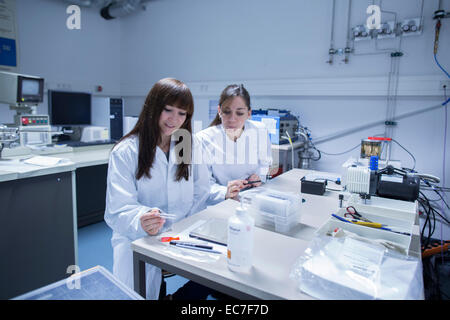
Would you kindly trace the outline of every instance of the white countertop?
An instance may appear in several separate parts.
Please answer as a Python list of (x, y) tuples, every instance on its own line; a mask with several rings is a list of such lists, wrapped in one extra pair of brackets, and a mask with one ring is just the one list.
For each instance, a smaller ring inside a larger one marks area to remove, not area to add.
[[(167, 245), (158, 241), (158, 237), (145, 237), (137, 240), (132, 243), (133, 250), (194, 274), (201, 275), (201, 277), (222, 285), (231, 287), (252, 296), (262, 299), (285, 299), (294, 300), (313, 299), (312, 297), (299, 291), (289, 275), (291, 268), (295, 261), (306, 249), (315, 232), (329, 217), (330, 213), (338, 208), (338, 198), (330, 193), (329, 196), (302, 195), (306, 200), (302, 207), (302, 213), (298, 226), (292, 236), (288, 236), (261, 228), (255, 228), (253, 264), (251, 273), (240, 273), (232, 272), (228, 269), (225, 255), (221, 255), (217, 263), (201, 262), (184, 259), (176, 259), (167, 253)], [(226, 219), (235, 212), (239, 202), (229, 199), (178, 222), (172, 226), (172, 230), (166, 235), (174, 235), (178, 234), (200, 220), (206, 220), (213, 217)], [(300, 188), (300, 177), (313, 171), (294, 169), (268, 182), (267, 187), (276, 188), (280, 191), (299, 192)]]
[[(158, 241), (158, 236), (147, 236), (132, 242), (132, 250), (157, 261), (166, 267), (171, 266), (177, 270), (183, 270), (187, 277), (194, 275), (201, 278), (207, 282), (212, 282), (221, 287), (232, 288), (247, 295), (261, 299), (284, 299), (293, 300), (314, 299), (298, 289), (296, 282), (289, 277), (292, 266), (298, 257), (302, 255), (308, 247), (316, 232), (330, 219), (330, 215), (339, 209), (339, 202), (338, 195), (342, 192), (326, 191), (323, 196), (307, 194), (301, 194), (302, 198), (306, 200), (301, 206), (301, 216), (295, 229), (286, 236), (263, 227), (255, 228), (254, 241), (253, 264), (251, 272), (239, 273), (228, 270), (225, 253), (220, 256), (217, 261), (198, 261), (180, 256), (175, 256), (168, 251), (168, 244)], [(185, 230), (199, 221), (211, 218), (221, 218), (226, 219), (235, 212), (235, 208), (239, 206), (239, 202), (232, 200), (226, 200), (178, 222), (172, 226), (172, 230), (162, 234), (159, 236), (174, 236), (183, 234)], [(320, 173), (317, 171), (293, 169), (268, 182), (263, 186), (279, 191), (300, 194), (301, 184), (300, 180), (303, 175)], [(319, 172), (323, 175), (333, 175), (330, 173)], [(420, 241), (417, 245), (420, 249)]]
[(61, 158), (65, 160), (60, 163), (52, 166), (39, 166), (26, 164), (22, 161), (38, 154), (31, 153), (26, 155), (7, 157), (0, 160), (0, 182), (38, 176), (76, 170), (77, 168), (96, 165), (104, 164), (108, 163), (110, 151), (113, 147), (112, 143), (107, 145), (102, 145), (83, 147), (73, 148), (67, 149), (72, 152), (59, 153), (51, 154), (47, 153), (43, 156)]

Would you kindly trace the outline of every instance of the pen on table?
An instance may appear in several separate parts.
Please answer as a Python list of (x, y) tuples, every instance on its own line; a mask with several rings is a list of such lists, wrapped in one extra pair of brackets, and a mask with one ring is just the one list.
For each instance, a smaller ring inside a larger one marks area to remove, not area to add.
[(411, 234), (406, 232), (396, 231), (389, 228), (383, 227), (381, 228), (380, 229), (392, 232), (399, 234), (405, 235), (407, 236), (411, 236)]
[(341, 217), (337, 215), (333, 214), (332, 215), (332, 216), (342, 221), (356, 224), (370, 227), (377, 228), (383, 228), (383, 226), (381, 223), (367, 222), (355, 220), (348, 220)]
[(351, 220), (349, 221), (355, 224), (371, 227), (376, 228), (383, 228), (383, 225), (380, 223), (371, 222), (367, 222), (355, 220)]
[(399, 234), (410, 236), (411, 236), (411, 234), (406, 232), (396, 231), (386, 227), (379, 223), (370, 223), (359, 221), (354, 220), (350, 221), (339, 216), (335, 214), (333, 214), (331, 215), (339, 220), (344, 222), (357, 224), (365, 226), (372, 227), (392, 232)]
[(349, 221), (348, 220), (341, 217), (335, 214), (331, 214), (333, 217), (341, 221), (349, 223), (351, 222)]
[(171, 245), (182, 248), (195, 250), (207, 252), (212, 253), (222, 254), (220, 253), (222, 252), (214, 250), (210, 249), (206, 249), (197, 247), (184, 245), (180, 244), (172, 244), (171, 242)]
[(176, 241), (170, 241), (170, 244), (173, 245), (181, 245), (194, 247), (198, 248), (209, 249), (213, 249), (213, 247), (209, 245), (193, 243), (194, 242)]

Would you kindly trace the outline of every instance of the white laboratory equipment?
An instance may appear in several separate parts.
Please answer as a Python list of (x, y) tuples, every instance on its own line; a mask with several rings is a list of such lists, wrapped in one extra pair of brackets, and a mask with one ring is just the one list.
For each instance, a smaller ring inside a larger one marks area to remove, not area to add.
[(284, 234), (289, 234), (295, 226), (299, 223), (301, 215), (301, 209), (302, 199), (300, 196), (293, 193), (285, 192), (281, 192), (268, 188), (255, 188), (255, 189), (242, 192), (240, 196), (244, 207), (248, 210), (249, 214), (255, 219), (255, 224), (256, 226)]

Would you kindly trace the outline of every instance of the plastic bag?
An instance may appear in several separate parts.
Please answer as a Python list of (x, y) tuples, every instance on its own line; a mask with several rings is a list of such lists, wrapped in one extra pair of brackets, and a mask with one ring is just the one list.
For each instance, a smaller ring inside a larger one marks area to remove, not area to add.
[(365, 241), (359, 237), (354, 237), (350, 234), (341, 234), (340, 238), (326, 235), (315, 236), (303, 255), (298, 258), (291, 268), (290, 278), (295, 280), (300, 290), (318, 299), (349, 300), (384, 299), (391, 300), (424, 299), (422, 271), (422, 264), (420, 259), (404, 255), (389, 249), (378, 243), (370, 241)]
[(196, 262), (213, 263), (219, 260), (222, 254), (212, 253), (208, 253), (206, 252), (187, 249), (183, 249), (178, 247), (166, 244), (163, 248), (164, 251), (170, 255), (176, 258), (180, 258), (190, 260)]

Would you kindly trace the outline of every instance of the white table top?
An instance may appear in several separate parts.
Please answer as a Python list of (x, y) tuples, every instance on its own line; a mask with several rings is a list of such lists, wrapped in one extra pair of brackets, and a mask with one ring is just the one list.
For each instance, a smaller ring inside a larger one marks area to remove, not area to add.
[(109, 159), (109, 155), (113, 145), (109, 144), (110, 145), (103, 145), (73, 148), (72, 152), (41, 155), (51, 157), (62, 158), (66, 160), (63, 162), (53, 166), (40, 166), (30, 165), (23, 163), (23, 160), (38, 154), (31, 154), (19, 156), (7, 157), (3, 160), (0, 160), (0, 182), (44, 175), (69, 171), (73, 171), (77, 168), (103, 164), (107, 164)]
[[(145, 237), (137, 240), (132, 243), (133, 250), (147, 256), (157, 259), (162, 262), (201, 276), (206, 279), (235, 289), (261, 299), (285, 299), (296, 300), (313, 298), (297, 290), (295, 283), (289, 276), (290, 270), (296, 259), (304, 252), (317, 229), (330, 217), (330, 213), (336, 210), (338, 206), (338, 200), (337, 193), (331, 193), (327, 196), (303, 195), (306, 200), (302, 208), (302, 214), (299, 225), (294, 231), (293, 236), (288, 236), (259, 228), (255, 228), (253, 266), (250, 273), (239, 273), (233, 272), (228, 269), (225, 255), (221, 255), (220, 260), (213, 262), (199, 262), (181, 258), (177, 259), (167, 253), (166, 244), (159, 242), (157, 237)], [(199, 213), (180, 221), (172, 226), (171, 236), (181, 232), (199, 220), (203, 220), (213, 217), (227, 218), (233, 214), (239, 203), (233, 200), (227, 200), (217, 205), (210, 207)], [(310, 171), (294, 169), (268, 182), (266, 187), (275, 187), (280, 191), (300, 192), (300, 178)]]

